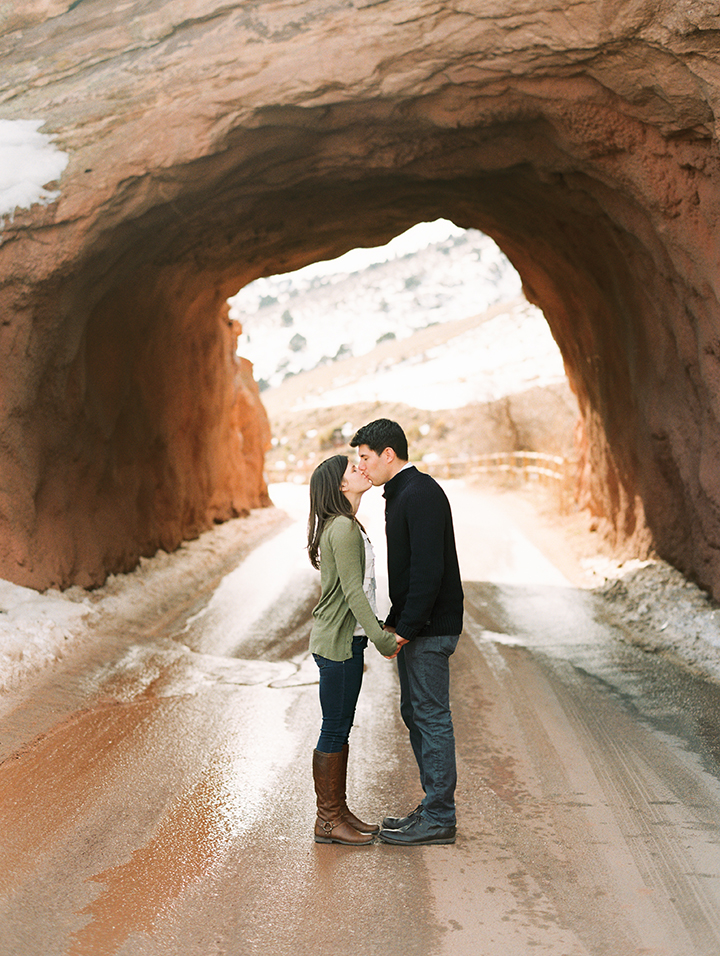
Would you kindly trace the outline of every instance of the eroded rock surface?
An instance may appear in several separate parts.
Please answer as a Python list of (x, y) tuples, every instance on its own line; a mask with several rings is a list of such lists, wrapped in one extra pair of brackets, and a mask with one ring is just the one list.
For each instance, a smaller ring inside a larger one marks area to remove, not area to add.
[(618, 542), (644, 548), (652, 539), (661, 555), (720, 594), (720, 331), (717, 296), (720, 169), (716, 121), (720, 84), (715, 3), (477, 1), (363, 0), (233, 3), (207, 1), (21, 2), (0, 14), (0, 101), (5, 119), (38, 119), (69, 157), (56, 203), (17, 211), (0, 234), (2, 398), (0, 409), (0, 575), (31, 586), (97, 583), (110, 572), (265, 499), (260, 460), (268, 427), (246, 368), (236, 367), (224, 300), (249, 280), (387, 240), (414, 223), (443, 216), (491, 234), (519, 269), (529, 298), (542, 307), (563, 353), (584, 417), (583, 495)]

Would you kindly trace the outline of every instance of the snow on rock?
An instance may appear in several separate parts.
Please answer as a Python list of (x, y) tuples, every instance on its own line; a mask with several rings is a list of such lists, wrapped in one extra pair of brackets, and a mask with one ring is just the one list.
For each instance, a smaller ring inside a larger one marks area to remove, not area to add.
[(46, 189), (47, 185), (59, 179), (68, 164), (68, 154), (58, 149), (50, 136), (39, 131), (44, 124), (44, 120), (16, 120), (0, 119), (0, 228), (2, 228), (3, 217), (12, 216), (16, 208), (30, 208), (34, 203), (48, 204), (59, 197), (59, 191)]

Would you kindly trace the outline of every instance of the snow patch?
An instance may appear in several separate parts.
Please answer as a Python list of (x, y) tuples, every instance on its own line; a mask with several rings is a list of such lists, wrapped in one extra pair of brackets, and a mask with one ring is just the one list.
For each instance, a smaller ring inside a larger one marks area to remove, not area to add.
[(59, 197), (60, 191), (47, 189), (47, 184), (59, 179), (66, 167), (69, 159), (68, 154), (58, 149), (50, 136), (39, 131), (45, 120), (16, 120), (0, 119), (0, 229), (3, 223), (3, 217), (12, 217), (17, 208), (29, 208), (36, 203), (46, 205)]
[(599, 569), (605, 578), (605, 584), (599, 591), (608, 607), (621, 610), (618, 618), (632, 636), (632, 641), (656, 652), (667, 651), (674, 652), (678, 657), (701, 667), (718, 679), (720, 675), (720, 605), (709, 595), (683, 576), (681, 572), (660, 560), (630, 560), (613, 567), (610, 560), (606, 569)]
[(86, 632), (85, 619), (94, 612), (86, 598), (77, 601), (74, 589), (62, 594), (55, 591), (41, 593), (0, 579), (0, 691), (7, 690), (15, 686), (27, 675), (62, 657), (67, 644)]
[(323, 260), (310, 264), (292, 273), (293, 280), (298, 282), (311, 281), (316, 278), (335, 275), (349, 275), (377, 264), (390, 261), (423, 250), (433, 243), (440, 243), (450, 238), (462, 235), (466, 231), (445, 218), (430, 222), (421, 222), (389, 241), (386, 245), (377, 247), (358, 247), (333, 260)]

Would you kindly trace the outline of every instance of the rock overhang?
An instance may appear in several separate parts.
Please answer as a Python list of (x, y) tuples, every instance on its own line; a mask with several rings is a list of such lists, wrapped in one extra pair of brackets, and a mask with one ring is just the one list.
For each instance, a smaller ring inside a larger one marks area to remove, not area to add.
[(708, 587), (720, 588), (716, 551), (719, 492), (715, 480), (718, 158), (715, 123), (718, 88), (713, 43), (717, 24), (708, 4), (662, 8), (644, 3), (597, 6), (520, 2), (478, 6), (384, 2), (218, 4), (131, 3), (120, 15), (110, 3), (47, 6), (44, 21), (36, 4), (18, 4), (30, 19), (1, 36), (6, 116), (41, 118), (70, 158), (54, 206), (20, 211), (0, 236), (5, 355), (3, 537), (0, 573), (27, 585), (96, 583), (159, 546), (172, 547), (206, 525), (265, 501), (261, 458), (268, 427), (247, 370), (237, 369), (224, 299), (247, 281), (389, 239), (417, 221), (442, 216), (491, 234), (518, 268), (529, 297), (544, 309), (580, 402), (584, 423), (582, 493), (618, 543), (650, 544)]

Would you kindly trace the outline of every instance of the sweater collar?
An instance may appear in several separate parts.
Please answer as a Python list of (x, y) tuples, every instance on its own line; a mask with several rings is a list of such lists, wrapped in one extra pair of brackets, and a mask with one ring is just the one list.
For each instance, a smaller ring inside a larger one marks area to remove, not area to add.
[(413, 474), (417, 472), (416, 467), (408, 463), (391, 479), (384, 486), (383, 496), (387, 500), (393, 497), (402, 489)]

